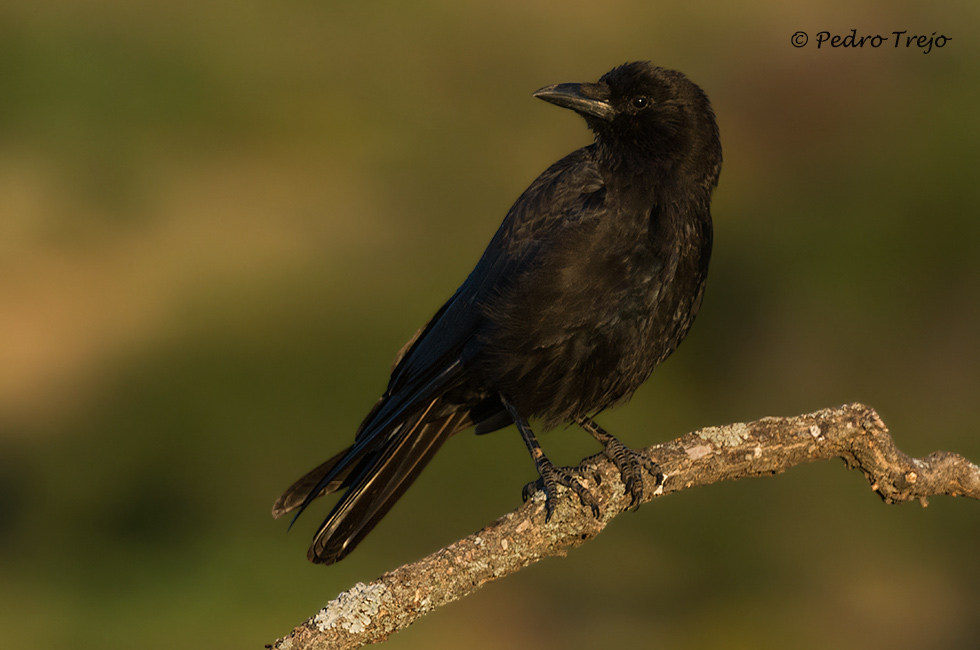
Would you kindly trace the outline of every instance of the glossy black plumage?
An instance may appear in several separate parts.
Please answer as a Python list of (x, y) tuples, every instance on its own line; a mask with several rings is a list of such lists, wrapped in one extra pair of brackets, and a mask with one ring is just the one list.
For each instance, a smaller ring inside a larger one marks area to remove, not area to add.
[(551, 517), (555, 482), (569, 485), (597, 512), (592, 496), (571, 476), (550, 464), (540, 449), (526, 420), (541, 417), (545, 428), (576, 421), (608, 447), (635, 499), (643, 481), (636, 481), (639, 459), (590, 421), (595, 414), (627, 399), (684, 338), (701, 303), (712, 243), (709, 202), (721, 168), (721, 145), (714, 117), (705, 93), (680, 73), (640, 62), (617, 67), (594, 84), (562, 84), (541, 89), (534, 95), (580, 113), (595, 134), (595, 142), (559, 160), (534, 181), (513, 206), (472, 273), (452, 297), (397, 355), (387, 390), (358, 429), (353, 445), (307, 474), (288, 489), (273, 507), (274, 516), (305, 507), (318, 495), (347, 489), (317, 534), (308, 554), (311, 561), (329, 564), (342, 559), (374, 527), (449, 437), (468, 427), (484, 434), (516, 422), (544, 481)]

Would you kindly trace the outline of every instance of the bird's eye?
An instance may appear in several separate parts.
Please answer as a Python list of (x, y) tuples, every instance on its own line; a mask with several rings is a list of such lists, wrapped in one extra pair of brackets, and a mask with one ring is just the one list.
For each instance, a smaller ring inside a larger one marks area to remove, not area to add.
[(631, 99), (631, 105), (634, 109), (639, 110), (645, 109), (650, 103), (649, 97), (644, 96), (637, 96)]

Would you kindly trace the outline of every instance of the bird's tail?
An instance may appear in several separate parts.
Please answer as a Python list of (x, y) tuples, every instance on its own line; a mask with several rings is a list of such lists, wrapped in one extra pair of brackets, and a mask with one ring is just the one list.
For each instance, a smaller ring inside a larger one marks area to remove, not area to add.
[(461, 414), (452, 414), (435, 421), (428, 421), (423, 414), (404, 423), (392, 440), (381, 449), (365, 458), (349, 478), (350, 487), (318, 531), (308, 551), (308, 559), (314, 563), (331, 564), (343, 559), (386, 514), (412, 483), (447, 439), (469, 423), (463, 423), (467, 418)]
[[(309, 495), (316, 487), (348, 454), (351, 450), (350, 446), (318, 466), (303, 476), (290, 486), (276, 501), (272, 510), (273, 517), (277, 519), (303, 505)], [(325, 485), (314, 498), (335, 492), (345, 486), (344, 482), (355, 465), (350, 463), (347, 468), (339, 473), (337, 477)]]
[(294, 510), (301, 509), (316, 497), (343, 489), (347, 490), (317, 532), (308, 552), (308, 559), (314, 563), (333, 564), (349, 554), (384, 516), (407, 489), (450, 436), (472, 424), (466, 413), (444, 413), (436, 419), (430, 419), (438, 398), (418, 413), (408, 418), (385, 437), (384, 444), (355, 453), (356, 445), (341, 452), (300, 478), (277, 500), (273, 508), (273, 515), (277, 517)]

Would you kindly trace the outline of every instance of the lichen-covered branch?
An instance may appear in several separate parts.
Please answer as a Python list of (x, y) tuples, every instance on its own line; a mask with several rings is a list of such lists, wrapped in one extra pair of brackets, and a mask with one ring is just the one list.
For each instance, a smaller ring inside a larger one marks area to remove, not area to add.
[[(608, 522), (630, 506), (617, 470), (601, 454), (582, 462), (581, 478), (599, 500), (603, 515), (597, 519), (570, 494), (559, 504), (550, 522), (545, 523), (543, 492), (539, 492), (524, 505), (481, 530), (421, 560), (393, 570), (368, 585), (357, 584), (273, 646), (278, 650), (347, 649), (381, 641), (434, 609), (472, 593), (486, 583), (515, 572), (546, 557), (561, 555), (596, 536)], [(658, 486), (653, 476), (648, 477), (643, 501), (696, 486), (748, 477), (774, 475), (800, 464), (821, 459), (842, 458), (849, 467), (861, 471), (885, 503), (921, 500), (934, 495), (968, 496), (980, 500), (980, 468), (962, 457), (948, 452), (936, 452), (917, 460), (899, 451), (877, 413), (866, 405), (854, 404), (794, 417), (768, 417), (754, 422), (707, 428), (644, 450), (660, 464), (665, 479)]]

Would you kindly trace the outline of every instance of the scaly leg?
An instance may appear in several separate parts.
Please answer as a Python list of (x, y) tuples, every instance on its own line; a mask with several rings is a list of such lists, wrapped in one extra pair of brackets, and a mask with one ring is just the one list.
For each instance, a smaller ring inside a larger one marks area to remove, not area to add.
[[(583, 506), (589, 507), (596, 518), (600, 516), (598, 503), (593, 494), (578, 481), (568, 470), (556, 467), (545, 455), (527, 421), (508, 400), (501, 396), (501, 400), (516, 425), (524, 440), (541, 478), (546, 498), (546, 522), (550, 520), (555, 508), (557, 489), (557, 484), (563, 485), (573, 490), (578, 496)], [(525, 501), (530, 496), (529, 489), (532, 484), (525, 488), (524, 495)]]

